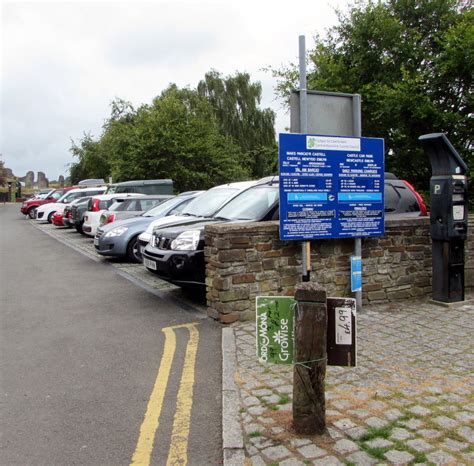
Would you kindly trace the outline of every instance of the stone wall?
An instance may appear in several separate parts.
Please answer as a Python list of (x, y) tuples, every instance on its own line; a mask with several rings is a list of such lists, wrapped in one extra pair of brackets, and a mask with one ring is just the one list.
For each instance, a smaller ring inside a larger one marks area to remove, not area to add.
[[(206, 275), (208, 315), (225, 323), (254, 318), (255, 296), (260, 295), (293, 295), (295, 286), (301, 279), (301, 265), (300, 243), (279, 241), (278, 222), (213, 225), (206, 228)], [(423, 297), (431, 293), (431, 241), (429, 233), (429, 218), (417, 218), (386, 220), (386, 232), (384, 237), (365, 238), (362, 242), (363, 268), (363, 303), (372, 303), (398, 301), (408, 298)], [(312, 241), (312, 267), (311, 280), (324, 285), (329, 296), (353, 296), (350, 290), (350, 257), (353, 253), (354, 240), (341, 240)], [(470, 220), (470, 236), (466, 251), (466, 288), (474, 292), (474, 216)]]

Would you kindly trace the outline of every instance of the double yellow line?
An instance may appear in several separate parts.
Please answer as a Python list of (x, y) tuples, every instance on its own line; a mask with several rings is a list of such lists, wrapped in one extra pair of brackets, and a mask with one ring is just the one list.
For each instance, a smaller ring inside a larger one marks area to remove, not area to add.
[(140, 434), (134, 454), (130, 465), (139, 466), (149, 465), (152, 453), (155, 436), (159, 425), (159, 421), (172, 364), (176, 348), (176, 329), (185, 328), (189, 330), (189, 340), (187, 345), (183, 368), (177, 400), (170, 445), (167, 461), (168, 466), (179, 464), (183, 465), (187, 464), (187, 447), (189, 435), (195, 373), (195, 364), (199, 338), (199, 333), (194, 323), (162, 328), (165, 335), (165, 343), (160, 365), (153, 389), (148, 403), (146, 413), (140, 429)]

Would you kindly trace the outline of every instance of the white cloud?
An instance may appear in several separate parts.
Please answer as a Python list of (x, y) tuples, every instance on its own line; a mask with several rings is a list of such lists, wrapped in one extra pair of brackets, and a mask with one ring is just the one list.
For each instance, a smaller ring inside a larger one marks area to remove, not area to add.
[(2, 46), (1, 81), (1, 137), (0, 150), (7, 165), (20, 177), (28, 170), (45, 171), (51, 179), (66, 173), (66, 166), (72, 159), (68, 151), (71, 138), (77, 139), (89, 130), (95, 135), (100, 134), (102, 123), (109, 113), (109, 104), (116, 96), (131, 101), (135, 106), (149, 101), (173, 81), (180, 86), (195, 86), (212, 67), (226, 75), (239, 71), (248, 71), (253, 79), (263, 82), (263, 107), (271, 106), (278, 113), (276, 130), (281, 132), (290, 120), (273, 93), (274, 79), (260, 69), (268, 64), (276, 67), (297, 61), (299, 34), (306, 34), (308, 47), (312, 46), (312, 37), (316, 31), (321, 32), (335, 22), (334, 6), (345, 6), (343, 1), (315, 0), (292, 3), (273, 1), (225, 1), (201, 2), (188, 0), (179, 2), (118, 3), (110, 2), (3, 2), (1, 12)]

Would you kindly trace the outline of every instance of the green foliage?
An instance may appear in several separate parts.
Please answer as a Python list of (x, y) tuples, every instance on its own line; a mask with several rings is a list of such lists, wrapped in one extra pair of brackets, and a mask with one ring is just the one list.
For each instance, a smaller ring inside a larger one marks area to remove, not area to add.
[[(472, 150), (474, 129), (473, 118), (473, 88), (472, 71), (474, 67), (474, 13), (472, 9), (460, 8), (464, 2), (452, 0), (383, 0), (377, 1), (361, 1), (350, 6), (347, 13), (338, 13), (339, 23), (327, 32), (326, 38), (316, 37), (314, 49), (309, 53), (308, 89), (357, 93), (362, 95), (363, 132), (365, 136), (384, 137), (387, 169), (412, 182), (421, 190), (427, 190), (432, 168), (418, 141), (419, 135), (436, 132), (444, 132), (470, 167), (471, 188), (474, 182), (474, 158)], [(272, 72), (280, 80), (277, 89), (281, 97), (288, 99), (288, 90), (297, 86), (297, 70), (294, 65)]]
[[(72, 143), (71, 152), (79, 160), (71, 165), (71, 178), (75, 181), (80, 178), (97, 177), (105, 170), (116, 181), (158, 178), (172, 178), (178, 191), (209, 188), (217, 184), (264, 176), (276, 169), (277, 153), (273, 130), (274, 116), (272, 111), (258, 109), (261, 91), (260, 84), (252, 84), (248, 75), (240, 74), (222, 80), (217, 72), (206, 74), (206, 91), (200, 82), (200, 90), (187, 88), (181, 89), (172, 84), (150, 103), (142, 105), (136, 109), (128, 102), (118, 99), (111, 103), (111, 115), (105, 122), (101, 137), (96, 141), (86, 134), (79, 144)], [(218, 91), (211, 90), (219, 87), (219, 79), (224, 87), (224, 93), (217, 99)], [(220, 111), (216, 105), (218, 100), (223, 102)], [(235, 112), (230, 108), (234, 105)]]
[(70, 177), (72, 183), (76, 183), (82, 179), (89, 178), (107, 178), (110, 170), (107, 154), (103, 151), (103, 147), (98, 141), (94, 141), (90, 134), (85, 134), (77, 145), (73, 140), (70, 150), (73, 156), (77, 158), (77, 162), (73, 162), (70, 166)]
[(261, 101), (262, 88), (260, 83), (251, 83), (249, 74), (236, 72), (235, 76), (223, 77), (218, 71), (213, 70), (205, 74), (205, 79), (198, 84), (197, 92), (209, 102), (220, 133), (228, 137), (241, 148), (244, 155), (245, 165), (249, 168), (252, 178), (257, 178), (276, 173), (278, 156), (274, 127), (275, 121), (275, 113), (270, 109), (260, 109), (258, 105)]

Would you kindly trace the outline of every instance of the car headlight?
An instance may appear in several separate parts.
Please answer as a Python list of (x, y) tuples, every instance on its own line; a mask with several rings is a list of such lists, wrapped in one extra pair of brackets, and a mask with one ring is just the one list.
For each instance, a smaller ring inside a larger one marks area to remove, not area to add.
[(129, 229), (126, 227), (119, 227), (115, 228), (105, 234), (105, 237), (117, 237), (122, 235)]
[(143, 233), (139, 235), (139, 240), (140, 240), (144, 242), (148, 242), (148, 244), (151, 240), (152, 236), (150, 233), (144, 232)]
[(175, 239), (171, 243), (171, 249), (176, 250), (187, 251), (196, 250), (199, 242), (200, 236), (200, 230), (189, 230), (191, 231), (186, 231), (182, 233)]

